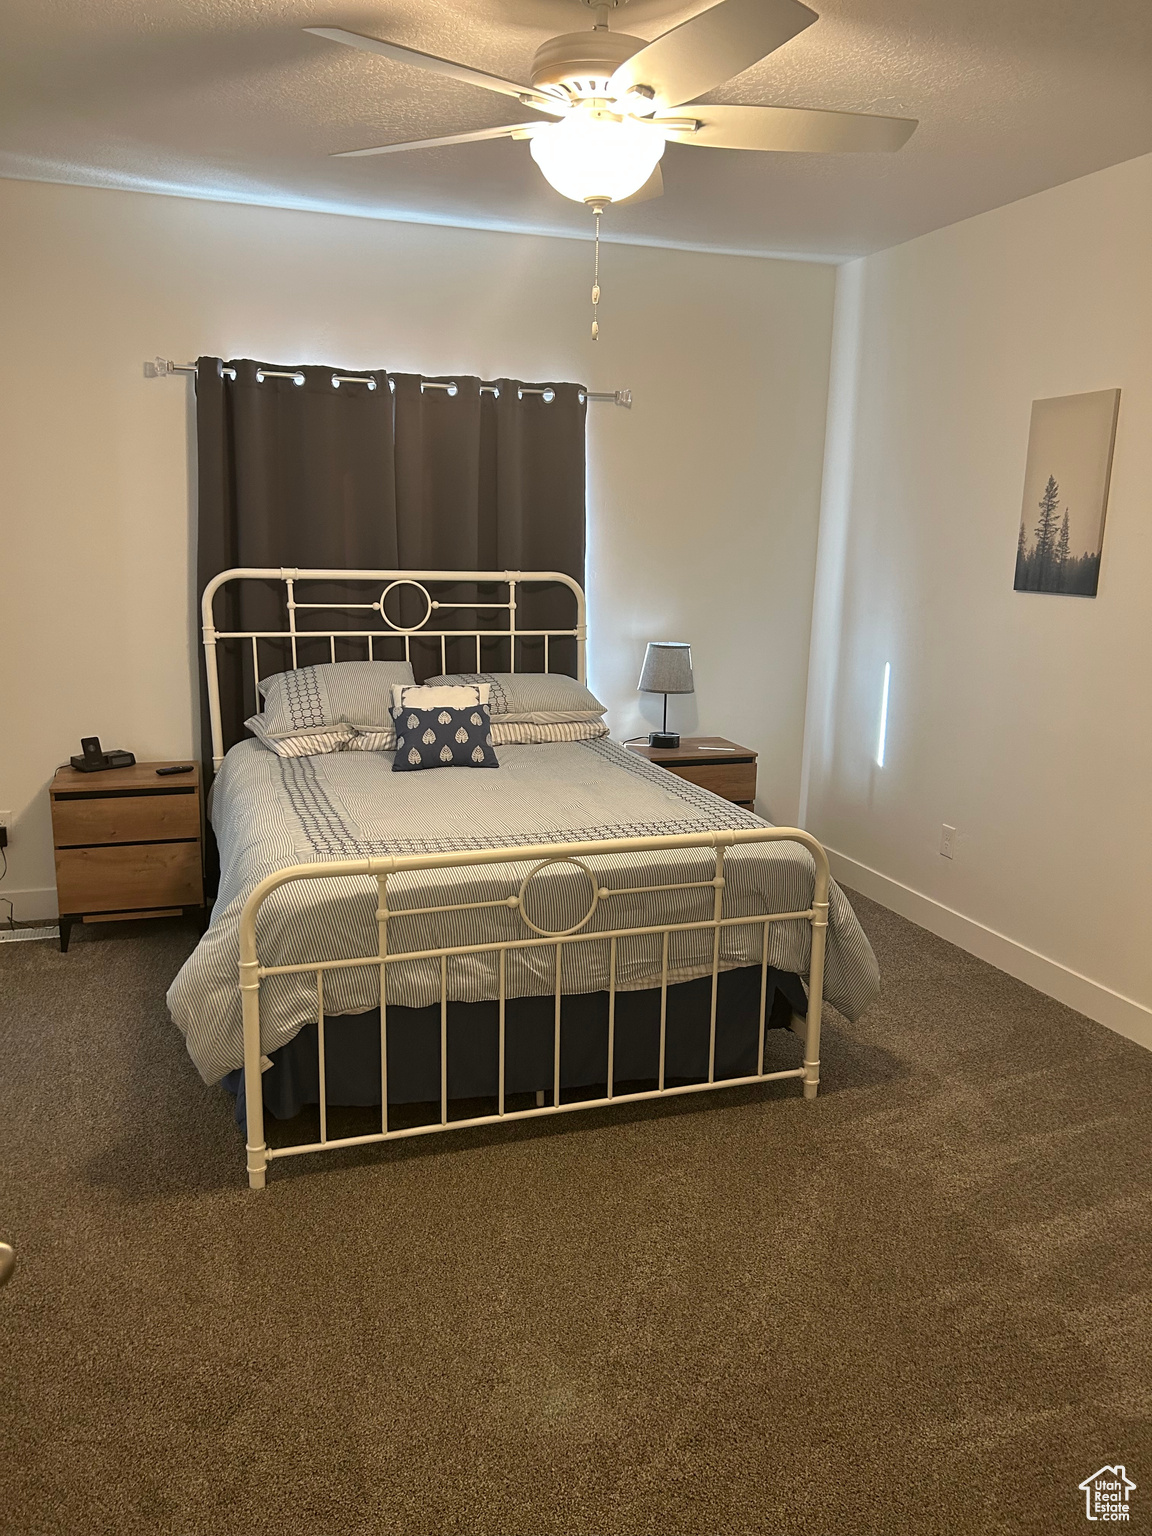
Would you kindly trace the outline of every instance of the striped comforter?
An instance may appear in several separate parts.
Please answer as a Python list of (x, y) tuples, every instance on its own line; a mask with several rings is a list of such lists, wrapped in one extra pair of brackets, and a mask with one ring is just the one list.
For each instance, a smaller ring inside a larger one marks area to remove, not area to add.
[[(501, 747), (498, 771), (451, 769), (393, 775), (391, 753), (342, 753), (293, 759), (278, 757), (255, 741), (242, 741), (229, 751), (214, 785), (211, 816), (221, 853), (221, 884), (210, 927), (168, 990), (168, 1005), (198, 1069), (209, 1083), (243, 1064), (243, 1042), (238, 974), (238, 916), (260, 879), (293, 864), (358, 857), (679, 834), (761, 824), (755, 817), (604, 739), (594, 741)], [(376, 954), (376, 883), (371, 876), (289, 882), (266, 900), (258, 924), (258, 951), (264, 965)], [(797, 843), (734, 847), (726, 854), (725, 916), (805, 909), (811, 901), (814, 872), (811, 855)], [(824, 994), (845, 1016), (857, 1018), (879, 993), (879, 975), (873, 953), (844, 895), (832, 885)], [(388, 878), (389, 909), (501, 900), (518, 890), (528, 863), (410, 872)], [(501, 906), (390, 921), (389, 951), (407, 951), (528, 937), (518, 910)], [(586, 932), (711, 918), (714, 892), (709, 888), (602, 899)], [(601, 884), (611, 888), (711, 879), (715, 859), (710, 850), (680, 849), (591, 860)], [(261, 989), (261, 1049), (272, 1052), (318, 1015), (314, 974), (266, 978)], [(539, 927), (554, 931), (580, 922), (590, 904), (589, 879), (580, 869), (561, 864), (538, 875), (526, 895), (526, 910)], [(325, 1016), (365, 1012), (380, 1003), (377, 967), (330, 971), (325, 978)], [(603, 990), (609, 981), (609, 942), (602, 940), (563, 946), (562, 987), (567, 993)], [(556, 949), (552, 945), (507, 954), (507, 996), (550, 994), (555, 985)], [(447, 971), (449, 999), (475, 1002), (499, 995), (496, 952), (452, 958)], [(388, 1003), (419, 1007), (439, 1001), (439, 960), (389, 966)], [(654, 936), (619, 941), (617, 987), (631, 989), (660, 984), (661, 938)], [(770, 926), (769, 964), (805, 975), (812, 933), (806, 920)], [(675, 982), (711, 972), (712, 932), (672, 935), (669, 948), (669, 980)], [(722, 934), (721, 967), (760, 963), (763, 928), (730, 927)]]

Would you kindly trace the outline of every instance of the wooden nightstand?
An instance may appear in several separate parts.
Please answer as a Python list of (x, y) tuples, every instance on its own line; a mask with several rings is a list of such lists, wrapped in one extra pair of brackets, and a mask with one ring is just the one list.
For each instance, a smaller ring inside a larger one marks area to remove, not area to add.
[(682, 777), (749, 810), (754, 810), (757, 754), (750, 749), (719, 737), (682, 737), (678, 748), (653, 748), (643, 741), (625, 743), (628, 749)]
[(134, 767), (88, 773), (65, 767), (58, 770), (50, 786), (62, 952), (66, 950), (73, 921), (96, 922), (179, 915), (189, 909), (203, 909), (203, 888), (199, 765), (186, 774), (160, 777), (155, 770), (166, 763), (138, 763)]

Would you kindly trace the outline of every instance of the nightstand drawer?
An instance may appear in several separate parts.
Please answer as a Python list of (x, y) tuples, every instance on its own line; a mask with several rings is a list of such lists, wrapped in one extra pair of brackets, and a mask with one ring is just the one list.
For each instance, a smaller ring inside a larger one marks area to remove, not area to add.
[(59, 906), (62, 913), (90, 913), (200, 905), (203, 897), (199, 841), (59, 849), (55, 855)]
[(111, 795), (88, 798), (55, 797), (52, 804), (55, 841), (57, 848), (81, 845), (142, 842), (198, 838), (200, 833), (199, 798), (193, 789), (181, 792), (140, 795)]
[(696, 764), (665, 764), (669, 771), (726, 799), (733, 801), (750, 801), (754, 799), (756, 787), (756, 762), (712, 762)]

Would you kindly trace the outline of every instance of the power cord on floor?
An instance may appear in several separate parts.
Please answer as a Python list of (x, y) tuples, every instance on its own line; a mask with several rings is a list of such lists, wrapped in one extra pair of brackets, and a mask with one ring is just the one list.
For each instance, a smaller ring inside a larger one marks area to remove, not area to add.
[[(6, 897), (0, 896), (0, 904), (8, 906), (8, 925), (10, 930), (14, 932), (16, 927), (14, 919), (14, 906), (12, 901)], [(2, 860), (2, 870), (0, 870), (0, 883), (6, 878), (8, 872), (7, 865), (6, 849), (0, 846), (0, 860)]]

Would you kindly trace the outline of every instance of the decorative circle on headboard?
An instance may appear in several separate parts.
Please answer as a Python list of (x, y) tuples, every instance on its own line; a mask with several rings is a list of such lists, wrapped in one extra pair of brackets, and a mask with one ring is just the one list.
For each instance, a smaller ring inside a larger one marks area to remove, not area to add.
[[(402, 578), (390, 583), (384, 590), (376, 606), (380, 611), (382, 619), (395, 633), (410, 634), (420, 631), (427, 623), (435, 606), (428, 590), (419, 582), (410, 578)], [(414, 587), (424, 596), (427, 606), (425, 613), (416, 625), (406, 627), (391, 621), (385, 610), (386, 600), (393, 590), (404, 585)]]

